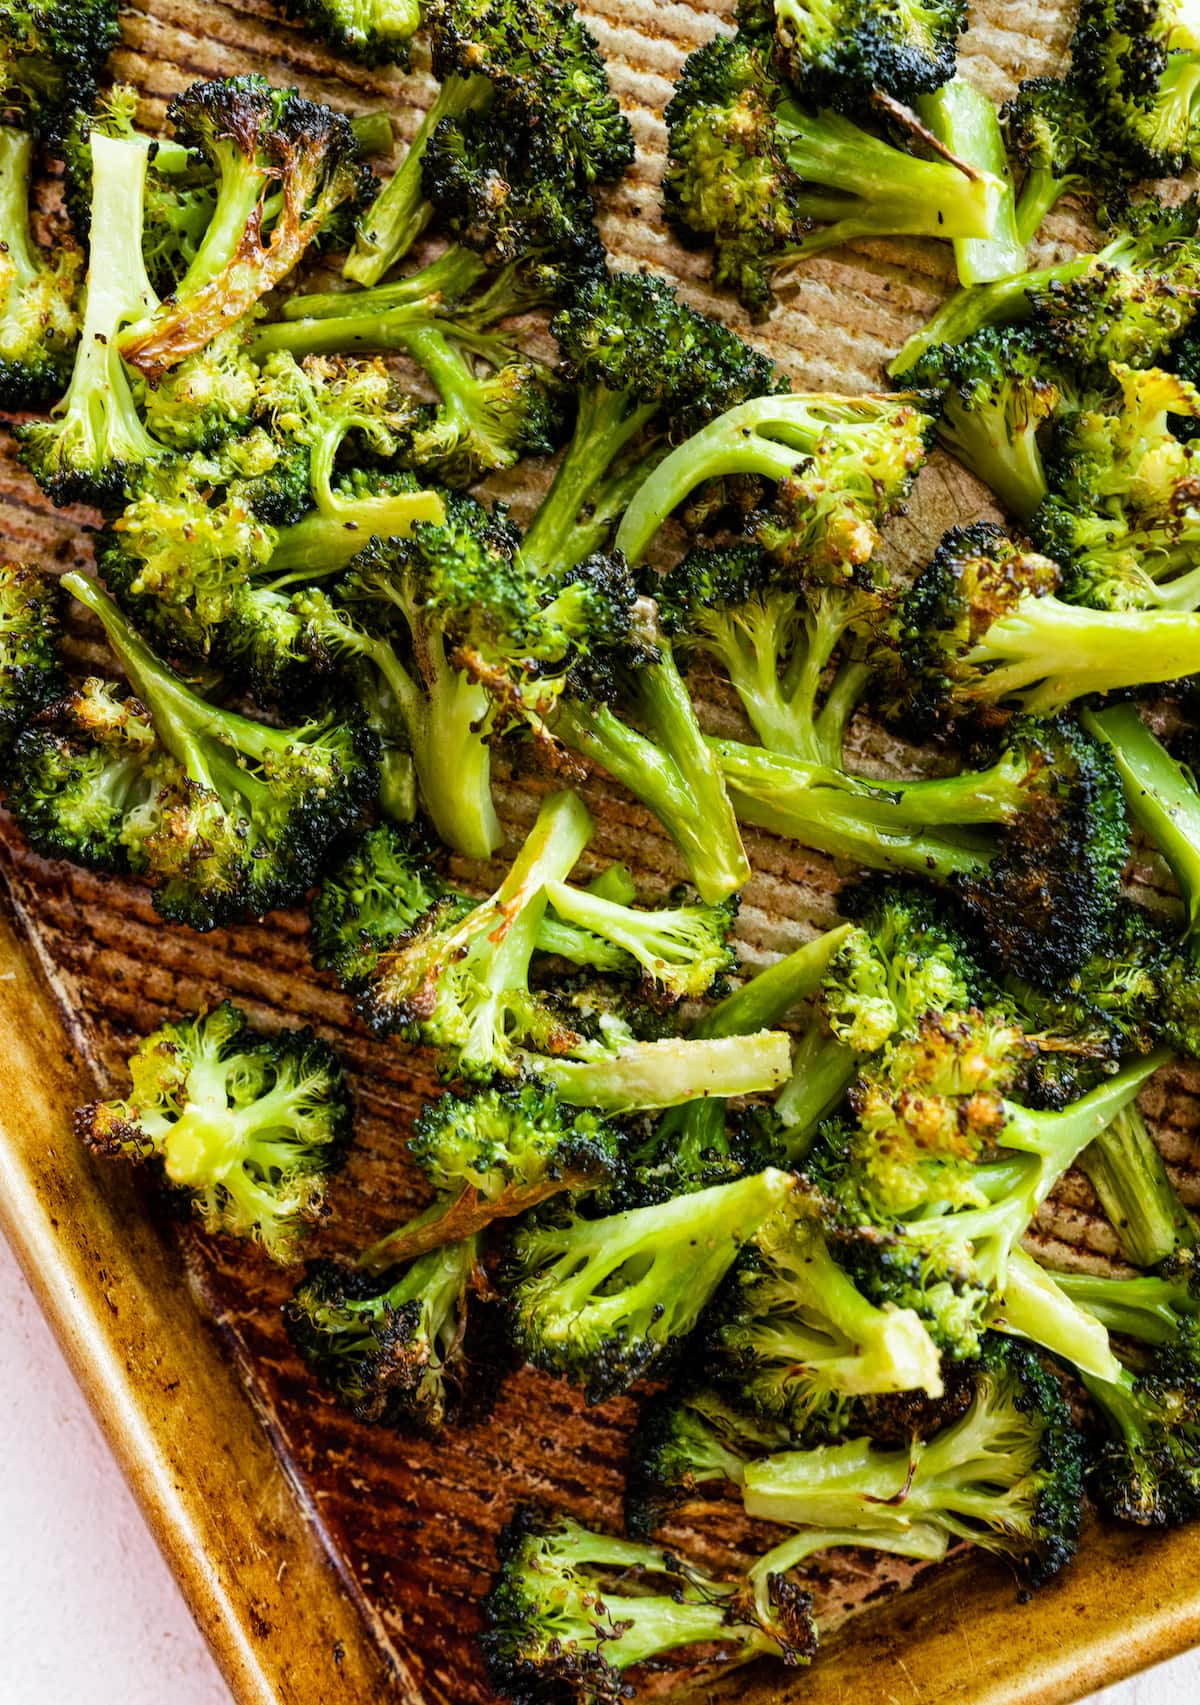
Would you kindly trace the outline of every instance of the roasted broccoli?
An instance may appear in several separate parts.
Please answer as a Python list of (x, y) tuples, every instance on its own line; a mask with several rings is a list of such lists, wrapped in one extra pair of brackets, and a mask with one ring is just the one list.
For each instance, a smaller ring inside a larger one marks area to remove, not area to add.
[(116, 0), (10, 0), (0, 17), (0, 115), (13, 115), (21, 126), (55, 137), (74, 109), (91, 107), (99, 73), (119, 34)]
[(958, 36), (965, 25), (965, 7), (957, 0), (901, 0), (898, 4), (869, 0), (746, 0), (738, 14), (742, 29), (773, 24), (776, 41), (791, 83), (803, 94), (825, 105), (860, 104), (866, 94), (877, 88), (905, 102), (946, 82), (954, 73)]
[(1195, 1222), (1175, 1191), (1162, 1155), (1136, 1105), (1126, 1108), (1093, 1142), (1078, 1160), (1117, 1236), (1123, 1253), (1136, 1267), (1154, 1267), (1178, 1249), (1193, 1249), (1200, 1240)]
[(59, 596), (56, 582), (27, 565), (10, 562), (0, 564), (0, 768), (16, 738), (34, 715), (61, 697), (67, 688), (58, 653), (60, 630)]
[(30, 229), (28, 198), (33, 143), (30, 135), (0, 126), (0, 346), (0, 408), (15, 411), (48, 403), (60, 394), (67, 380), (79, 324), (75, 306), (81, 257), (72, 244), (60, 244), (51, 258), (36, 245)]
[(141, 1042), (129, 1059), (130, 1091), (121, 1099), (92, 1102), (75, 1113), (75, 1134), (99, 1155), (158, 1163), (168, 1183), (186, 1194), (207, 1230), (256, 1240), (275, 1261), (289, 1263), (308, 1225), (324, 1216), (325, 1175), (341, 1163), (351, 1135), (351, 1108), (341, 1065), (333, 1051), (306, 1029), (263, 1036), (251, 1031), (245, 1014), (227, 1000), (210, 1012), (168, 1023)]
[(422, 0), (290, 0), (286, 10), (299, 21), (306, 24), (332, 47), (359, 63), (372, 67), (389, 64), (407, 65), (411, 40), (421, 24)]
[(1073, 70), (1088, 94), (1089, 121), (1122, 157), (1131, 176), (1158, 177), (1177, 175), (1200, 156), (1200, 29), (1184, 0), (1082, 0), (1072, 45)]

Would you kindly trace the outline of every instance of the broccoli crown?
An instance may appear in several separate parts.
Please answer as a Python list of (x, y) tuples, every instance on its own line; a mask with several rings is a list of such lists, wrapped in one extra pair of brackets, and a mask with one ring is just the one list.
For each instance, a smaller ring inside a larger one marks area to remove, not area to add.
[(606, 252), (595, 226), (592, 198), (548, 135), (516, 126), (507, 130), (492, 113), (474, 112), (439, 120), (422, 153), (422, 186), (448, 231), (464, 246), (482, 255), (490, 267), (518, 266), (540, 278), (543, 267), (574, 279), (603, 272)]
[(602, 389), (627, 398), (629, 406), (655, 406), (677, 432), (686, 435), (728, 408), (733, 400), (760, 395), (775, 388), (772, 362), (721, 324), (680, 302), (672, 285), (653, 275), (619, 272), (605, 278), (585, 281), (569, 306), (555, 316), (551, 328), (559, 344), (568, 381), (586, 389)]
[(447, 1421), (473, 1419), (494, 1392), (498, 1381), (475, 1378), (485, 1370), (472, 1362), (492, 1360), (497, 1375), (504, 1365), (496, 1354), (493, 1322), (486, 1317), (486, 1306), (469, 1299), (478, 1277), (479, 1238), (471, 1237), (430, 1250), (403, 1266), (377, 1274), (330, 1260), (313, 1261), (283, 1312), (291, 1344), (316, 1376), (357, 1419), (407, 1433), (436, 1434)]
[(591, 1403), (617, 1395), (662, 1362), (694, 1326), (744, 1243), (795, 1187), (791, 1176), (769, 1169), (758, 1175), (592, 1221), (553, 1207), (516, 1232), (503, 1280), (511, 1301), (513, 1328), (518, 1346), (533, 1364), (582, 1384)]
[(948, 1533), (1012, 1559), (1032, 1586), (1040, 1585), (1060, 1571), (1073, 1556), (1079, 1532), (1083, 1474), (1081, 1442), (1061, 1388), (1029, 1347), (989, 1333), (981, 1343), (971, 1405), (959, 1419), (926, 1439), (897, 1450), (876, 1451), (866, 1437), (770, 1457), (746, 1466), (742, 1496), (747, 1513), (787, 1523), (857, 1528), (868, 1545), (872, 1530), (930, 1520)]
[(1174, 176), (1195, 160), (1200, 144), (1197, 128), (1200, 123), (1200, 35), (1180, 0), (1083, 0), (1072, 43), (1073, 68), (1099, 112), (1099, 129), (1109, 132), (1113, 146), (1123, 148), (1131, 175)]
[(365, 986), (377, 970), (380, 957), (448, 893), (429, 861), (429, 852), (419, 834), (383, 823), (371, 829), (345, 858), (323, 877), (320, 890), (310, 909), (313, 961), (319, 969), (331, 970), (344, 988), (355, 991)]
[(59, 395), (69, 376), (72, 350), (79, 331), (75, 306), (82, 256), (70, 242), (57, 244), (53, 256), (47, 256), (35, 242), (30, 229), (28, 199), (33, 140), (24, 133), (0, 126), (0, 226), (5, 234), (0, 254), (0, 407), (13, 412), (46, 404)]
[(532, 1082), (515, 1088), (488, 1088), (464, 1098), (447, 1093), (422, 1109), (408, 1142), (409, 1151), (436, 1190), (442, 1193), (470, 1191), (492, 1205), (505, 1201), (526, 1206), (556, 1191), (593, 1189), (614, 1180), (620, 1171), (622, 1146), (619, 1131), (593, 1111), (566, 1106), (549, 1088)]
[(633, 1538), (646, 1539), (668, 1519), (675, 1505), (712, 1495), (710, 1488), (741, 1484), (746, 1462), (784, 1449), (796, 1442), (788, 1426), (755, 1413), (740, 1404), (735, 1395), (713, 1385), (675, 1382), (671, 1387), (640, 1405), (637, 1426), (630, 1442), (625, 1505), (625, 1529)]
[(652, 991), (671, 1001), (728, 993), (727, 973), (737, 969), (738, 957), (732, 933), (739, 907), (737, 895), (712, 905), (686, 904), (646, 911), (561, 882), (547, 884), (547, 897), (558, 918), (589, 931), (617, 947), (636, 961)]
[(772, 1578), (771, 1602), (765, 1615), (744, 1583), (714, 1580), (677, 1555), (637, 1541), (617, 1539), (587, 1530), (570, 1518), (521, 1505), (498, 1540), (499, 1571), (484, 1602), (483, 1650), (492, 1685), (505, 1696), (518, 1701), (570, 1696), (588, 1705), (617, 1705), (630, 1694), (623, 1672), (671, 1651), (696, 1644), (722, 1647), (727, 1656), (744, 1659), (768, 1651), (792, 1664), (808, 1661), (816, 1645), (810, 1597), (781, 1576)]
[(214, 450), (234, 433), (250, 429), (256, 408), (260, 406), (260, 375), (257, 365), (249, 356), (244, 326), (237, 325), (217, 332), (204, 349), (191, 356), (153, 385), (139, 384), (136, 398), (152, 435), (178, 452)]
[(33, 716), (64, 695), (66, 684), (59, 657), (60, 601), (56, 582), (28, 565), (9, 562), (0, 564), (0, 763), (16, 738)]
[(410, 41), (420, 26), (422, 9), (420, 0), (289, 0), (286, 11), (300, 22), (307, 25), (327, 43), (353, 60), (369, 67), (394, 64), (408, 66)]
[(741, 30), (773, 25), (778, 51), (794, 88), (825, 107), (860, 103), (876, 88), (906, 102), (941, 85), (954, 75), (958, 37), (966, 23), (966, 6), (959, 0), (810, 0), (747, 0), (738, 11)]
[[(276, 89), (257, 74), (197, 83), (173, 98), (166, 113), (180, 142), (199, 148), (215, 169), (218, 187), (212, 222), (188, 271), (162, 303), (120, 334), (120, 354), (152, 382), (204, 346), (222, 329), (251, 311), (257, 301), (285, 278), (341, 207), (359, 204), (373, 179), (358, 158), (358, 144), (348, 118), (291, 91)], [(266, 218), (266, 202), (278, 193), (278, 209), (272, 221)]]
[(1113, 1382), (1085, 1379), (1084, 1383), (1104, 1421), (1103, 1433), (1093, 1440), (1088, 1469), (1088, 1488), (1105, 1513), (1139, 1526), (1172, 1527), (1194, 1519), (1200, 1506), (1200, 1422), (1194, 1374), (1181, 1378), (1153, 1371)]
[(203, 929), (297, 901), (311, 887), (332, 844), (355, 825), (379, 784), (370, 738), (352, 725), (329, 722), (275, 729), (209, 703), (198, 696), (146, 646), (94, 581), (73, 572), (63, 584), (97, 616), (147, 711), (161, 750), (149, 797), (126, 815), (119, 835), (156, 884), (155, 904), (164, 915)]
[(211, 1011), (164, 1026), (141, 1042), (129, 1060), (131, 1087), (125, 1098), (91, 1103), (75, 1114), (75, 1134), (98, 1154), (159, 1162), (169, 1183), (186, 1192), (207, 1230), (256, 1240), (275, 1261), (289, 1262), (306, 1227), (324, 1213), (324, 1176), (342, 1160), (351, 1135), (351, 1107), (342, 1067), (333, 1051), (306, 1029), (263, 1038), (250, 1030), (245, 1014), (227, 1001)]
[(944, 901), (915, 884), (880, 876), (846, 887), (839, 897), (840, 911), (858, 926), (831, 959), (818, 996), (821, 1012), (835, 1037), (858, 1054), (872, 1054), (898, 1032), (910, 1030), (925, 1014), (974, 1007), (987, 991), (987, 982), (971, 948)]
[(64, 857), (85, 867), (119, 872), (146, 868), (132, 829), (154, 796), (164, 764), (153, 728), (140, 701), (97, 678), (89, 678), (76, 690), (50, 706), (18, 735), (11, 752), (7, 776), (7, 805), (33, 848), (45, 857)]
[(1038, 77), (1021, 81), (1017, 95), (1005, 104), (1002, 112), (1009, 148), (1027, 171), (1038, 170), (1060, 179), (1070, 178), (1078, 171), (1081, 184), (1094, 172), (1097, 161), (1097, 139), (1093, 108), (1086, 87), (1077, 78)]
[(55, 136), (73, 109), (90, 107), (95, 96), (97, 75), (119, 35), (116, 0), (11, 0), (0, 17), (0, 113), (14, 115), (21, 124)]
[(586, 184), (616, 180), (623, 175), (635, 156), (632, 131), (611, 92), (606, 65), (595, 39), (573, 6), (556, 0), (428, 0), (425, 10), (431, 38), (434, 74), (444, 79), (453, 75), (486, 78), (492, 87), (492, 121), (498, 130), (517, 128), (544, 140), (553, 156), (567, 160), (578, 178)]

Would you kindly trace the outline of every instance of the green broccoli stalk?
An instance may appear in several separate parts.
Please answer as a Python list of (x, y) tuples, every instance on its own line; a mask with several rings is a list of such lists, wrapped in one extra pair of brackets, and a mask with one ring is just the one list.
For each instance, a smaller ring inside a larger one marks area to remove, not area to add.
[(577, 1196), (610, 1186), (621, 1175), (622, 1144), (619, 1132), (591, 1109), (576, 1110), (560, 1102), (552, 1090), (533, 1083), (514, 1088), (487, 1088), (463, 1097), (448, 1093), (422, 1108), (408, 1140), (408, 1150), (433, 1186), (443, 1212), (423, 1216), (383, 1238), (361, 1258), (360, 1265), (374, 1270), (397, 1264), (446, 1243), (473, 1236), (497, 1219), (511, 1218), (564, 1191)]
[(141, 246), (147, 147), (142, 142), (113, 139), (97, 133), (90, 138), (93, 161), (92, 227), (98, 235), (91, 245), (84, 314), (70, 385), (48, 421), (29, 421), (17, 429), (21, 458), (56, 505), (88, 500), (102, 506), (118, 502), (125, 490), (168, 453), (152, 438), (140, 418), (117, 344), (122, 325), (154, 307), (157, 300), (144, 266)]
[(1057, 563), (1012, 539), (993, 523), (981, 522), (947, 533), (930, 564), (900, 603), (889, 637), (891, 655), (882, 647), (875, 657), (893, 710), (927, 725), (1015, 710), (1047, 716), (1087, 696), (1185, 678), (1200, 668), (1200, 619), (1191, 611), (1094, 608), (1060, 598), (1063, 574)]
[(19, 125), (56, 139), (69, 115), (76, 109), (90, 109), (95, 97), (98, 73), (119, 35), (116, 0), (10, 0), (0, 17), (0, 114), (14, 114)]
[(289, 1263), (306, 1228), (325, 1214), (325, 1175), (341, 1162), (351, 1134), (351, 1108), (341, 1065), (333, 1051), (309, 1031), (285, 1031), (268, 1038), (251, 1032), (245, 1014), (226, 1000), (214, 1010), (164, 1026), (141, 1041), (128, 1062), (132, 1088), (123, 1099), (92, 1102), (75, 1113), (75, 1135), (98, 1155), (159, 1163), (167, 1182), (185, 1193), (207, 1230), (255, 1240), (275, 1262)]
[(997, 1300), (988, 1320), (1000, 1332), (1028, 1341), (1088, 1377), (1105, 1382), (1121, 1381), (1122, 1369), (1106, 1328), (1098, 1318), (1068, 1296), (1055, 1275), (1044, 1269), (1021, 1247), (1013, 1248), (1009, 1257), (1003, 1297)]
[(1140, 1268), (1155, 1267), (1178, 1249), (1193, 1249), (1200, 1240), (1194, 1220), (1177, 1195), (1161, 1153), (1136, 1106), (1125, 1109), (1080, 1157), (1079, 1165), (1088, 1178), (1128, 1260)]
[(991, 957), (1051, 987), (1073, 972), (1098, 947), (1117, 901), (1128, 848), (1128, 831), (1117, 777), (1103, 747), (1070, 723), (1026, 719), (1010, 724), (1000, 756), (984, 768), (941, 779), (869, 782), (729, 740), (711, 740), (740, 819), (829, 854), (882, 870), (918, 877), (952, 890), (985, 931)]
[(408, 65), (410, 42), (421, 24), (421, 0), (289, 0), (287, 12), (301, 22), (308, 25), (320, 38), (355, 62), (370, 67), (392, 64)]
[(1170, 755), (1163, 743), (1146, 726), (1135, 707), (1127, 704), (1083, 713), (1084, 727), (1110, 751), (1125, 790), (1130, 815), (1164, 857), (1180, 888), (1188, 935), (1194, 933), (1200, 913), (1200, 801), (1191, 772)]
[(590, 1403), (616, 1396), (657, 1367), (694, 1327), (743, 1246), (797, 1185), (791, 1175), (769, 1169), (758, 1175), (592, 1221), (550, 1209), (516, 1231), (502, 1282), (510, 1301), (513, 1330), (518, 1347), (534, 1365), (584, 1385)]
[(897, 1036), (915, 1031), (926, 1015), (971, 1009), (986, 996), (986, 981), (972, 951), (942, 903), (914, 884), (883, 878), (843, 889), (840, 909), (853, 921), (816, 990), (812, 1013), (797, 1045), (792, 1074), (775, 1103), (779, 1140), (791, 1161), (800, 1161), (819, 1124), (840, 1103), (864, 1062)]
[(1008, 277), (1025, 269), (1025, 251), (1028, 240), (1020, 235), (1017, 224), (1015, 189), (997, 109), (992, 100), (963, 77), (951, 76), (934, 89), (923, 94), (914, 105), (917, 114), (961, 168), (988, 174), (1001, 188), (996, 200), (989, 235), (959, 235), (952, 238), (960, 284), (970, 286)]
[(584, 1705), (604, 1705), (632, 1694), (624, 1674), (682, 1648), (698, 1646), (734, 1662), (769, 1653), (789, 1666), (808, 1662), (817, 1646), (810, 1596), (776, 1570), (762, 1583), (761, 1602), (747, 1581), (715, 1580), (676, 1553), (591, 1531), (570, 1518), (521, 1505), (498, 1539), (499, 1571), (484, 1602), (483, 1650), (491, 1684), (500, 1695), (516, 1700), (570, 1696)]
[(70, 360), (79, 328), (75, 304), (81, 257), (72, 245), (59, 245), (53, 258), (44, 255), (34, 241), (30, 230), (28, 198), (33, 142), (27, 134), (0, 126), (0, 228), (3, 232), (3, 246), (0, 250), (0, 407), (13, 412), (46, 404), (60, 394), (70, 375)]
[(786, 1032), (764, 1029), (747, 1036), (668, 1038), (652, 1041), (619, 1041), (615, 1052), (596, 1052), (591, 1059), (527, 1056), (525, 1069), (545, 1078), (563, 1100), (575, 1106), (593, 1107), (610, 1115), (686, 1106), (695, 1101), (772, 1093), (786, 1080), (790, 1066), (790, 1044)]
[[(211, 222), (188, 270), (161, 305), (147, 299), (140, 318), (120, 332), (119, 353), (152, 382), (207, 344), (216, 333), (249, 313), (257, 301), (287, 277), (339, 208), (359, 200), (371, 176), (358, 161), (358, 144), (347, 118), (290, 91), (273, 89), (263, 77), (249, 75), (194, 84), (171, 101), (166, 112), (178, 139), (203, 151), (216, 173), (217, 193)], [(265, 230), (264, 201), (279, 188), (282, 201), (269, 231)]]
[(638, 720), (638, 728), (623, 720), (603, 698), (563, 697), (550, 722), (556, 738), (608, 772), (657, 816), (685, 858), (692, 881), (705, 904), (716, 904), (728, 898), (749, 879), (750, 869), (716, 754), (706, 740), (669, 645), (656, 636), (653, 659), (619, 672), (625, 695)]
[(895, 235), (982, 239), (1003, 239), (1012, 223), (1012, 188), (986, 169), (956, 159), (923, 160), (891, 144), (838, 111), (809, 109), (792, 99), (772, 63), (772, 42), (744, 23), (734, 38), (717, 37), (689, 57), (667, 111), (669, 149), (664, 188), (667, 218), (687, 242), (714, 242), (716, 282), (731, 285), (750, 312), (763, 318), (772, 306), (777, 275), (806, 257), (861, 238)]
[(1061, 382), (1047, 358), (1042, 334), (1025, 326), (986, 328), (959, 344), (934, 346), (908, 369), (905, 375), (913, 386), (939, 390), (943, 401), (937, 427), (939, 441), (968, 469), (992, 489), (1006, 510), (1027, 522), (1048, 495), (1048, 483), (1037, 433), (1061, 402)]
[[(759, 739), (770, 750), (787, 753), (816, 764), (841, 762), (845, 727), (867, 682), (868, 666), (854, 654), (856, 631), (876, 613), (880, 596), (860, 571), (823, 573), (812, 569), (800, 580), (793, 565), (772, 563), (756, 544), (692, 551), (668, 573), (656, 591), (660, 620), (678, 649), (713, 657), (726, 673)], [(848, 651), (828, 686), (826, 671), (841, 646)]]
[(653, 990), (674, 1001), (726, 992), (725, 974), (737, 968), (737, 950), (730, 937), (737, 913), (736, 897), (714, 906), (684, 905), (658, 910), (639, 910), (562, 882), (547, 883), (547, 899), (557, 917), (614, 944), (636, 961)]
[(39, 712), (59, 699), (67, 688), (58, 650), (61, 628), (57, 582), (26, 565), (10, 562), (0, 563), (0, 767), (25, 725)]
[(496, 156), (512, 148), (542, 153), (557, 189), (564, 181), (580, 188), (621, 177), (633, 156), (633, 134), (610, 91), (607, 70), (594, 38), (573, 7), (552, 0), (521, 0), (484, 10), (466, 0), (438, 0), (424, 8), (431, 39), (434, 72), (442, 84), (401, 164), (359, 224), (354, 250), (346, 262), (343, 276), (359, 284), (374, 285), (407, 252), (431, 218), (430, 154), (445, 133), (482, 116)]
[(879, 525), (900, 506), (923, 460), (931, 422), (914, 395), (861, 396), (813, 395), (760, 396), (730, 408), (679, 445), (650, 473), (630, 500), (616, 535), (615, 548), (636, 564), (671, 512), (702, 484), (733, 475), (750, 475), (779, 482), (782, 505), (803, 524), (792, 548), (822, 563), (852, 568), (869, 561), (879, 543)]
[[(482, 1291), (480, 1238), (470, 1237), (432, 1249), (408, 1263), (375, 1275), (329, 1260), (313, 1261), (283, 1312), (291, 1344), (318, 1380), (361, 1422), (380, 1425), (402, 1433), (437, 1434), (447, 1422), (473, 1420), (488, 1409), (504, 1367), (491, 1345), (494, 1323), (484, 1318), (485, 1304), (470, 1302), (471, 1291)], [(483, 1366), (474, 1365), (482, 1352)]]
[(158, 885), (154, 901), (164, 915), (203, 929), (297, 901), (312, 884), (332, 844), (355, 824), (377, 785), (377, 773), (358, 732), (345, 724), (315, 723), (297, 728), (273, 728), (204, 701), (149, 649), (94, 580), (73, 571), (63, 578), (63, 586), (97, 617), (130, 682), (147, 709), (157, 742), (170, 761), (161, 765), (154, 795), (127, 818), (121, 832)]
[(748, 1515), (791, 1525), (861, 1530), (868, 1545), (874, 1529), (905, 1531), (925, 1522), (1011, 1560), (1034, 1587), (1053, 1577), (1072, 1559), (1078, 1537), (1083, 1478), (1082, 1450), (1064, 1394), (1031, 1352), (991, 1336), (981, 1345), (974, 1397), (965, 1416), (939, 1432), (904, 1449), (877, 1450), (868, 1437), (777, 1455), (746, 1465), (742, 1499)]
[(756, 397), (775, 387), (771, 363), (725, 327), (681, 303), (670, 285), (647, 274), (620, 273), (582, 282), (552, 324), (567, 378), (579, 391), (575, 429), (552, 486), (527, 529), (522, 554), (535, 573), (560, 574), (606, 543), (611, 528), (649, 466), (663, 456), (670, 442), (697, 430), (738, 400)]
[(848, 1405), (846, 1400), (869, 1394), (920, 1390), (937, 1399), (943, 1392), (939, 1350), (915, 1311), (869, 1301), (840, 1267), (819, 1222), (819, 1203), (799, 1200), (792, 1211), (777, 1215), (763, 1226), (725, 1285), (707, 1340), (714, 1359), (713, 1376), (759, 1416), (786, 1427), (794, 1438)]

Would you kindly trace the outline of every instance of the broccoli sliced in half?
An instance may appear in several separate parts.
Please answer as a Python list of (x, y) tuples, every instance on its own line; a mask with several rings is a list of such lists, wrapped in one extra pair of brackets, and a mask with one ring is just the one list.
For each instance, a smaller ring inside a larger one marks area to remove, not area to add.
[(60, 602), (57, 583), (26, 564), (0, 562), (0, 766), (23, 728), (40, 711), (60, 698), (67, 687), (59, 658)]
[(584, 1386), (589, 1402), (599, 1402), (624, 1391), (666, 1360), (693, 1328), (742, 1248), (796, 1187), (793, 1176), (770, 1168), (758, 1175), (592, 1221), (549, 1208), (515, 1233), (503, 1281), (509, 1299), (516, 1345), (533, 1364)]
[(1053, 1577), (1072, 1559), (1078, 1537), (1083, 1478), (1081, 1441), (1071, 1422), (1069, 1406), (1056, 1380), (1042, 1369), (1032, 1351), (990, 1335), (981, 1344), (973, 1402), (961, 1420), (906, 1449), (878, 1450), (867, 1437), (785, 1453), (746, 1465), (743, 1482), (743, 1507), (754, 1517), (823, 1529), (859, 1527), (868, 1545), (873, 1530), (906, 1529), (925, 1522), (1012, 1560), (1033, 1587)]
[(147, 712), (158, 746), (152, 785), (133, 807), (121, 800), (119, 838), (156, 884), (155, 905), (164, 915), (203, 930), (298, 901), (311, 886), (336, 839), (354, 827), (379, 785), (368, 738), (349, 725), (324, 721), (296, 728), (273, 728), (202, 700), (149, 649), (94, 580), (72, 571), (62, 585), (96, 616)]
[(75, 305), (81, 256), (71, 244), (59, 244), (52, 259), (35, 244), (30, 228), (28, 198), (33, 144), (30, 135), (0, 125), (0, 231), (4, 232), (0, 255), (0, 408), (15, 411), (42, 405), (57, 397), (70, 376), (71, 356), (80, 327)]
[(168, 1023), (141, 1042), (128, 1061), (131, 1084), (127, 1097), (82, 1106), (75, 1115), (75, 1135), (99, 1155), (159, 1163), (168, 1182), (186, 1193), (206, 1229), (256, 1241), (274, 1261), (289, 1263), (308, 1226), (325, 1215), (325, 1175), (342, 1162), (351, 1134), (351, 1108), (341, 1064), (332, 1050), (309, 1031), (284, 1031), (270, 1038), (253, 1033), (243, 1012), (227, 1001), (207, 1013)]

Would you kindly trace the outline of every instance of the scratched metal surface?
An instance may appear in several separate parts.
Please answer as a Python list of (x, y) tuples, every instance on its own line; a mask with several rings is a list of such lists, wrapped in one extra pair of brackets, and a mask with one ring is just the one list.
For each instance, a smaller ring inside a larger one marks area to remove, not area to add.
[[(278, 1312), (292, 1280), (229, 1245), (182, 1234), (187, 1275), (227, 1337), (292, 1472), (320, 1510), (343, 1574), (385, 1650), (403, 1652), (430, 1705), (469, 1705), (488, 1696), (475, 1656), (476, 1602), (490, 1572), (494, 1534), (519, 1497), (546, 1497), (588, 1520), (614, 1520), (633, 1403), (615, 1402), (589, 1411), (568, 1387), (527, 1371), (508, 1383), (490, 1424), (424, 1444), (359, 1427), (316, 1393), (287, 1348)], [(103, 1081), (114, 1077), (131, 1040), (169, 1014), (230, 995), (264, 1025), (307, 1022), (342, 1048), (352, 1071), (359, 1113), (357, 1145), (333, 1192), (334, 1217), (318, 1241), (326, 1249), (354, 1251), (403, 1218), (423, 1193), (404, 1156), (404, 1134), (418, 1104), (436, 1090), (426, 1060), (413, 1049), (368, 1040), (339, 994), (309, 965), (303, 916), (283, 913), (242, 929), (199, 937), (159, 921), (143, 888), (37, 860), (2, 816), (6, 875), (75, 1030)], [(413, 133), (432, 86), (427, 76), (346, 68), (280, 19), (270, 6), (152, 2), (126, 11), (114, 72), (143, 89), (146, 123), (156, 123), (170, 94), (195, 78), (253, 69), (352, 111), (387, 105), (403, 138)], [(770, 323), (749, 332), (806, 388), (877, 388), (885, 358), (929, 312), (950, 280), (948, 247), (863, 243), (809, 264)], [(659, 214), (657, 181), (671, 81), (687, 52), (718, 29), (732, 10), (658, 0), (596, 0), (584, 7), (611, 65), (614, 86), (634, 125), (640, 152), (628, 180), (604, 198), (604, 232), (618, 262), (647, 263), (679, 279), (689, 299), (748, 331), (738, 305), (705, 285), (705, 256), (683, 252), (668, 237)], [(828, 861), (766, 835), (747, 835), (754, 870), (739, 921), (748, 966), (789, 948), (832, 921), (839, 875)], [(994, 0), (979, 7), (962, 53), (965, 71), (999, 97), (1020, 77), (1054, 69), (1069, 31), (1064, 8)], [(0, 501), (6, 553), (60, 566), (89, 564), (91, 514), (50, 509), (16, 463), (7, 434), (0, 434)], [(600, 776), (585, 788), (597, 825), (588, 860), (627, 859), (647, 895), (662, 891), (680, 876), (675, 856), (646, 813)], [(923, 558), (946, 524), (986, 512), (984, 493), (938, 455), (923, 473), (908, 515), (891, 527), (886, 554), (900, 567)], [(1160, 1074), (1144, 1100), (1185, 1196), (1199, 1196), (1193, 1166), (1198, 1074), (1182, 1066)], [(819, 1578), (817, 1604), (826, 1628), (910, 1578), (904, 1566), (842, 1557)], [(1071, 1176), (1045, 1211), (1037, 1236), (1101, 1257), (1113, 1251), (1083, 1178)], [(500, 766), (499, 791), (505, 825), (516, 838), (531, 820), (547, 780)], [(678, 1539), (728, 1565), (757, 1537), (728, 1510), (728, 1519)], [(922, 763), (867, 725), (853, 731), (855, 758), (866, 768)], [(696, 681), (703, 715), (712, 727), (738, 727), (737, 711), (703, 676)], [(1047, 254), (1087, 238), (1067, 212), (1048, 222)], [(507, 491), (519, 515), (546, 477), (534, 466)], [(81, 664), (103, 661), (93, 634), (79, 627), (71, 642)], [(1164, 886), (1153, 864), (1139, 860), (1133, 876), (1152, 896)], [(486, 871), (459, 867), (460, 879), (483, 883)]]

